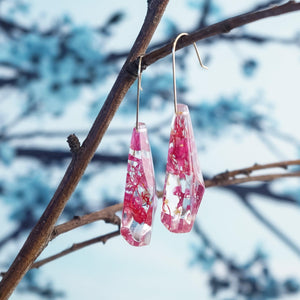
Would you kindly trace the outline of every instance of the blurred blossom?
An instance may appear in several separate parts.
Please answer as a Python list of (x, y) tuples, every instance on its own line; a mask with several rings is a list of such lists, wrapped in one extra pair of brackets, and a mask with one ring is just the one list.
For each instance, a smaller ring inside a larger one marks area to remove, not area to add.
[(193, 123), (196, 128), (203, 129), (209, 134), (218, 135), (222, 132), (223, 133), (225, 128), (231, 125), (241, 125), (248, 129), (257, 130), (262, 130), (262, 129), (266, 122), (270, 121), (269, 117), (262, 113), (257, 112), (257, 110), (253, 107), (252, 103), (248, 104), (243, 102), (237, 94), (231, 98), (225, 98), (221, 97), (216, 103), (207, 102), (203, 102), (197, 106), (190, 106)]
[(23, 95), (30, 95), (32, 101), (36, 101), (36, 106), (41, 113), (48, 113), (56, 115), (61, 114), (66, 108), (69, 102), (77, 100), (82, 86), (88, 86), (93, 87), (94, 84), (105, 81), (114, 71), (114, 67), (110, 64), (104, 65), (105, 54), (101, 51), (101, 36), (91, 27), (72, 27), (67, 33), (62, 31), (55, 34), (45, 35), (37, 31), (33, 31), (26, 34), (23, 34), (14, 39), (10, 39), (1, 45), (0, 52), (0, 63), (16, 71), (18, 78), (16, 82), (16, 87), (21, 89)]
[(246, 77), (253, 77), (251, 76), (255, 75), (255, 71), (257, 71), (258, 65), (257, 61), (253, 59), (249, 59), (244, 62), (242, 67), (243, 73)]
[(4, 165), (9, 166), (13, 161), (15, 157), (15, 150), (13, 146), (7, 142), (0, 142), (0, 163), (1, 161)]
[[(218, 19), (222, 18), (222, 11), (221, 7), (214, 2), (212, 1), (210, 1), (209, 6), (210, 12), (209, 16), (211, 21), (212, 17), (211, 19), (212, 16), (214, 20), (218, 20)], [(202, 11), (206, 1), (204, 0), (188, 0), (187, 2), (187, 6), (191, 9)]]
[[(51, 195), (53, 190), (49, 185), (47, 174), (41, 170), (35, 170), (31, 173), (24, 176), (18, 176), (14, 181), (9, 183), (5, 185), (4, 196), (4, 201), (13, 206), (14, 208), (10, 217), (14, 220), (22, 220), (26, 219), (28, 210), (29, 209), (34, 216), (36, 220), (40, 217), (45, 208), (49, 201), (49, 195)], [(30, 209), (30, 208), (34, 207), (34, 209)]]

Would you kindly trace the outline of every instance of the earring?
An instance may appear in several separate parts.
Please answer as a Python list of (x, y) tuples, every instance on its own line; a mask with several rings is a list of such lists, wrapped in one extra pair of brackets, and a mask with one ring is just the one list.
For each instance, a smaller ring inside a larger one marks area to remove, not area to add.
[(121, 234), (130, 245), (137, 246), (149, 245), (151, 237), (152, 225), (157, 203), (153, 164), (151, 151), (148, 139), (147, 130), (145, 123), (139, 123), (138, 119), (139, 113), (139, 102), (141, 86), (141, 68), (142, 56), (139, 58), (138, 71), (137, 104), (136, 121), (136, 125), (133, 130), (128, 159), (128, 163), (125, 190), (123, 212), (122, 211)]
[[(173, 60), (173, 79), (174, 101), (175, 114), (172, 121), (169, 145), (164, 188), (163, 195), (163, 202), (161, 216), (161, 220), (165, 227), (172, 232), (179, 233), (189, 232), (192, 228), (196, 215), (204, 193), (205, 187), (201, 171), (198, 162), (197, 153), (189, 111), (187, 105), (177, 103), (175, 64), (175, 56), (176, 44), (180, 37), (189, 34), (181, 33), (174, 41), (172, 50)], [(194, 43), (197, 56), (201, 66), (207, 69), (202, 63), (196, 44)]]

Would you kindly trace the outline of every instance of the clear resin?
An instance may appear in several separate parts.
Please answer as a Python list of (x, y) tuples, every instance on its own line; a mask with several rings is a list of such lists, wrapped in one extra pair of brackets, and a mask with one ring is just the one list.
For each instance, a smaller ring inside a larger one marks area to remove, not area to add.
[(168, 230), (177, 233), (183, 233), (188, 232), (192, 229), (204, 192), (205, 188), (203, 179), (198, 160), (197, 153), (189, 111), (187, 106), (183, 104), (177, 104), (177, 112), (173, 119), (171, 129), (165, 180), (163, 198), (163, 203), (161, 215), (161, 220)]
[(137, 131), (135, 127), (133, 130), (128, 160), (128, 164), (125, 191), (124, 202), (121, 226), (121, 234), (130, 245), (137, 246), (142, 246), (150, 244), (152, 225), (157, 203), (156, 196), (156, 190), (153, 165), (151, 150), (149, 145), (146, 127), (144, 123), (140, 123)]

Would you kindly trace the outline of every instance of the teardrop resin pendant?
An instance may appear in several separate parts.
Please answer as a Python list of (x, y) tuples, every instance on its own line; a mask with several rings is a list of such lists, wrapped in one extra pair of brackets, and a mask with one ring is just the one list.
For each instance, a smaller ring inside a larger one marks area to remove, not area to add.
[(137, 246), (142, 246), (150, 244), (152, 225), (157, 203), (153, 164), (151, 151), (148, 139), (146, 125), (140, 122), (137, 131), (135, 127), (132, 134), (131, 143), (128, 159), (128, 164), (125, 191), (124, 202), (121, 226), (121, 234), (130, 245)]
[(192, 229), (205, 189), (204, 183), (198, 160), (197, 153), (189, 111), (187, 106), (183, 104), (177, 104), (177, 112), (173, 119), (172, 123), (166, 169), (166, 173), (163, 196), (163, 203), (161, 216), (161, 220), (168, 230), (177, 233), (183, 233), (188, 232)]

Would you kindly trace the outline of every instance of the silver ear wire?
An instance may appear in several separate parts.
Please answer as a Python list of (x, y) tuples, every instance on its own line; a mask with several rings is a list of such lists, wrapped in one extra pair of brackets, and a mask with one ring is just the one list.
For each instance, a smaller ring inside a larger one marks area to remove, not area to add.
[(141, 89), (142, 91), (141, 82), (141, 67), (142, 59), (143, 55), (142, 54), (139, 58), (138, 69), (138, 75), (137, 92), (137, 102), (136, 119), (136, 130), (138, 130), (138, 126), (139, 120), (138, 122), (139, 116), (139, 107), (140, 93)]
[[(176, 77), (175, 60), (175, 56), (176, 46), (179, 39), (183, 36), (185, 36), (189, 34), (187, 33), (180, 33), (176, 38), (173, 43), (172, 54), (172, 61), (173, 79), (173, 87), (174, 99), (174, 103), (175, 115), (177, 112), (177, 99), (176, 82)], [(197, 56), (197, 57), (202, 68), (207, 69), (209, 68), (203, 64), (198, 50), (195, 42), (193, 43)]]

